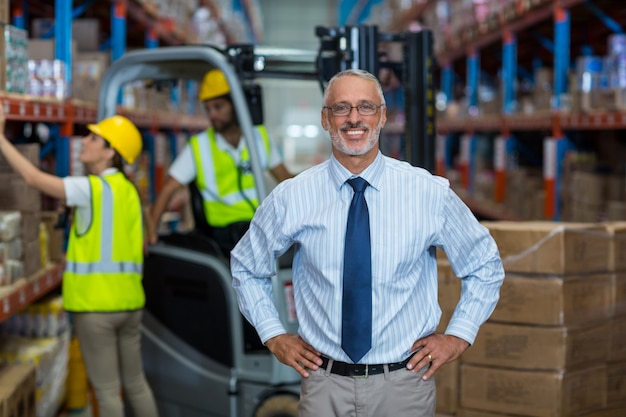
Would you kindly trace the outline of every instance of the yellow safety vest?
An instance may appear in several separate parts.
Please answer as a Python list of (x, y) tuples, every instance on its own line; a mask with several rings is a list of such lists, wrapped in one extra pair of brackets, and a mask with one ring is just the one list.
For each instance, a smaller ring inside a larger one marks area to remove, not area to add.
[[(259, 204), (259, 200), (256, 191), (254, 177), (250, 168), (250, 159), (247, 146), (244, 146), (241, 152), (239, 165), (237, 165), (231, 155), (218, 147), (214, 129), (210, 129), (191, 138), (190, 143), (196, 168), (196, 183), (203, 199), (204, 211), (208, 224), (214, 227), (223, 227), (233, 223), (250, 220)], [(260, 158), (265, 169), (269, 168), (270, 148), (270, 142), (265, 126), (256, 126), (258, 133), (255, 137), (258, 149), (265, 149), (265, 154)]]
[(101, 177), (91, 175), (88, 177), (91, 189), (92, 207), (92, 216), (88, 229), (82, 234), (78, 234), (76, 218), (72, 224), (66, 257), (66, 266), (63, 279), (63, 292), (64, 308), (69, 311), (80, 312), (109, 312), (134, 310), (143, 308), (146, 299), (142, 285), (143, 245), (142, 213), (138, 192), (132, 183), (120, 171)]

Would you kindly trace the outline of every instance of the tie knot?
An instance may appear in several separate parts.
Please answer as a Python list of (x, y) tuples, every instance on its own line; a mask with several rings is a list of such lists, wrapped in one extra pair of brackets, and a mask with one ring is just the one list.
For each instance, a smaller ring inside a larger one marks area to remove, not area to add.
[(355, 192), (363, 192), (368, 185), (369, 185), (367, 181), (360, 177), (357, 177), (350, 179), (347, 181), (351, 187), (352, 187)]

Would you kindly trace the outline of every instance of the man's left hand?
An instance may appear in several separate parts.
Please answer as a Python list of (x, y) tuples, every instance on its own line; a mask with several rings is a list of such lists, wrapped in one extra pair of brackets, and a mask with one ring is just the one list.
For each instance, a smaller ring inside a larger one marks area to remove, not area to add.
[(468, 342), (455, 336), (439, 334), (433, 334), (415, 341), (410, 351), (417, 351), (406, 365), (408, 369), (417, 371), (430, 364), (430, 367), (422, 377), (425, 380), (429, 379), (443, 364), (456, 360), (469, 346)]

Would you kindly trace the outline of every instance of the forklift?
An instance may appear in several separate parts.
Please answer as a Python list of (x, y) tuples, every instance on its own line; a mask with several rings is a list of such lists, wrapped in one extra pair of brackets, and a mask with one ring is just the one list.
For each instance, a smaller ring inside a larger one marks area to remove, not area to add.
[[(261, 342), (255, 330), (240, 313), (231, 281), (229, 261), (211, 237), (197, 189), (190, 185), (191, 204), (195, 227), (192, 232), (163, 234), (156, 245), (149, 246), (144, 265), (144, 283), (146, 302), (142, 325), (142, 350), (144, 369), (162, 417), (296, 417), (301, 377), (295, 370), (279, 362)], [(412, 145), (407, 144), (407, 161), (434, 170), (434, 107), (432, 87), (432, 34), (428, 32), (389, 35), (379, 34), (375, 25), (332, 28), (315, 28), (321, 44), (318, 51), (236, 45), (223, 48), (207, 45), (162, 47), (129, 52), (113, 63), (105, 74), (100, 89), (98, 108), (98, 121), (117, 112), (118, 93), (124, 84), (139, 80), (149, 80), (153, 83), (182, 79), (200, 81), (208, 70), (216, 68), (223, 72), (230, 86), (232, 100), (250, 155), (250, 162), (260, 202), (268, 194), (256, 142), (252, 139), (254, 125), (262, 123), (261, 92), (255, 80), (264, 77), (318, 81), (322, 91), (330, 78), (339, 71), (350, 68), (363, 68), (377, 75), (380, 67), (389, 67), (406, 86), (406, 136), (414, 139)], [(297, 333), (298, 325), (294, 311), (291, 281), (291, 251), (277, 261), (277, 275), (272, 279), (274, 299), (281, 321), (289, 333)], [(382, 60), (378, 45), (384, 42), (401, 42), (404, 46), (404, 59), (399, 63)]]

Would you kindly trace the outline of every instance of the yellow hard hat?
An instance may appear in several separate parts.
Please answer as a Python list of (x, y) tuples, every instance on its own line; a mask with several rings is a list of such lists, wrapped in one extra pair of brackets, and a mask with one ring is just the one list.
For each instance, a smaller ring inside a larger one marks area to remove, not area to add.
[(137, 128), (130, 120), (123, 116), (117, 115), (105, 119), (96, 124), (88, 124), (87, 127), (90, 131), (105, 139), (110, 145), (114, 149), (122, 156), (127, 163), (132, 164), (139, 155), (142, 148), (142, 140), (140, 132)]
[(230, 88), (225, 76), (224, 76), (223, 72), (217, 69), (214, 69), (207, 72), (204, 77), (202, 83), (199, 94), (199, 100), (204, 101), (225, 95), (230, 93)]

